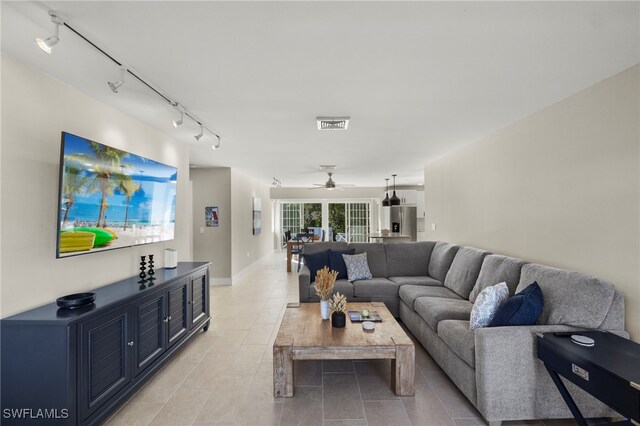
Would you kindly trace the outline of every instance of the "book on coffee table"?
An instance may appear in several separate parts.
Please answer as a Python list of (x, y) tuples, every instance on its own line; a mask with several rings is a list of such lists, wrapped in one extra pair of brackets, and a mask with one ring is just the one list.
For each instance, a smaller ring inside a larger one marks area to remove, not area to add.
[(378, 311), (370, 311), (368, 317), (362, 317), (360, 311), (356, 311), (350, 310), (349, 309), (348, 314), (352, 322), (361, 322), (368, 321), (377, 322), (381, 322), (382, 320), (380, 316), (377, 312)]

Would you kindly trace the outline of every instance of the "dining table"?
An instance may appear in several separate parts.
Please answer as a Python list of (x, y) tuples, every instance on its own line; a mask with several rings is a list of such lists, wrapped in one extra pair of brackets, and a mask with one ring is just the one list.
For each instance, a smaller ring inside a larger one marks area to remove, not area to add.
[[(287, 272), (291, 272), (292, 254), (292, 249), (293, 247), (297, 247), (298, 243), (303, 245), (307, 243), (311, 243), (313, 241), (298, 241), (297, 239), (292, 239), (287, 241)], [(319, 237), (314, 237), (313, 240), (314, 241), (319, 241)]]

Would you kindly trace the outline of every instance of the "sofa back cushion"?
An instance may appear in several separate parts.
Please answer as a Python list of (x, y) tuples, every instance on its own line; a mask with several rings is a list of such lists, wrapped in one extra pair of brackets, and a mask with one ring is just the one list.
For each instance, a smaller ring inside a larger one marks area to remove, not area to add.
[(330, 249), (333, 250), (344, 250), (348, 249), (348, 244), (345, 242), (315, 242), (311, 243), (307, 243), (304, 245), (303, 252), (305, 254), (313, 254)]
[(444, 286), (452, 290), (467, 300), (477, 280), (484, 259), (490, 252), (472, 247), (461, 247), (456, 254), (444, 281)]
[(355, 249), (355, 254), (366, 252), (370, 271), (371, 271), (373, 277), (380, 278), (387, 278), (387, 261), (386, 248), (384, 243), (350, 243), (347, 247)]
[(492, 254), (486, 256), (483, 261), (477, 281), (470, 294), (469, 298), (470, 302), (474, 303), (477, 297), (486, 287), (494, 285), (501, 282), (505, 282), (509, 290), (509, 296), (514, 295), (517, 285), (518, 287), (522, 267), (526, 262), (520, 259), (501, 255)]
[(390, 243), (386, 247), (388, 272), (388, 277), (423, 276), (428, 276), (429, 260), (436, 242), (430, 241), (422, 241), (420, 242), (408, 242)]
[(438, 241), (434, 246), (428, 265), (428, 275), (436, 279), (441, 282), (444, 282), (448, 271), (459, 248), (459, 246), (444, 242)]
[(612, 304), (615, 292), (613, 285), (597, 278), (580, 273), (537, 264), (527, 264), (522, 267), (520, 282), (515, 292), (522, 290), (535, 281), (539, 284), (544, 296), (544, 306), (537, 324), (559, 324), (596, 329), (603, 323)]

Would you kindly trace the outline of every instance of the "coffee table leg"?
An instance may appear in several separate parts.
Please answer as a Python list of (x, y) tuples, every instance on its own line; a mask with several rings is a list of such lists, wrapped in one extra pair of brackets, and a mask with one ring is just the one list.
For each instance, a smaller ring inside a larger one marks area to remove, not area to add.
[(391, 385), (396, 396), (413, 396), (415, 392), (414, 388), (415, 372), (415, 349), (413, 345), (408, 345), (404, 346), (396, 346), (396, 358), (391, 360)]
[(273, 370), (274, 392), (274, 397), (293, 397), (293, 383), (294, 379), (293, 374), (293, 363), (291, 346), (273, 346)]

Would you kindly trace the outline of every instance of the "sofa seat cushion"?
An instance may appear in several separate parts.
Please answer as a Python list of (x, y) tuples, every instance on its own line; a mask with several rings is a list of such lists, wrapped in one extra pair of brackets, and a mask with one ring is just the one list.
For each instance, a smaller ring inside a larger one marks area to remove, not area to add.
[[(477, 280), (485, 256), (489, 254), (488, 252), (480, 249), (469, 247), (461, 247), (456, 254), (444, 281), (444, 286), (451, 289), (467, 300)], [(497, 284), (499, 281), (492, 284)]]
[(461, 320), (443, 320), (439, 322), (437, 330), (439, 336), (448, 347), (471, 367), (475, 369), (475, 333), (469, 330), (470, 326), (469, 321)]
[(438, 287), (434, 286), (410, 285), (400, 286), (399, 293), (400, 299), (408, 306), (414, 310), (414, 306), (415, 300), (420, 297), (437, 297), (442, 298), (463, 299), (452, 291), (442, 286)]
[[(354, 287), (352, 283), (345, 279), (339, 279), (341, 280), (336, 280), (334, 284), (334, 288), (333, 292), (334, 294), (338, 292), (344, 295), (349, 299), (354, 297)], [(320, 300), (316, 293), (315, 288), (311, 283), (309, 291), (311, 301), (318, 301)]]
[(394, 282), (401, 286), (406, 285), (433, 286), (443, 286), (443, 283), (431, 277), (427, 276), (397, 276), (395, 277), (391, 277), (388, 279)]
[(594, 277), (580, 273), (537, 264), (527, 264), (522, 267), (520, 282), (515, 292), (521, 291), (535, 281), (539, 284), (544, 296), (544, 306), (537, 324), (560, 324), (594, 329), (599, 328), (604, 321), (613, 302), (615, 290), (612, 284)]
[(398, 297), (398, 290), (399, 286), (395, 283), (385, 278), (371, 278), (373, 279), (361, 280), (357, 280), (353, 282), (353, 292), (355, 297), (368, 298), (374, 299), (377, 297)]
[(469, 320), (473, 304), (467, 300), (437, 297), (418, 297), (414, 303), (414, 310), (433, 330), (437, 330), (438, 323), (443, 320), (451, 319), (456, 320)]

